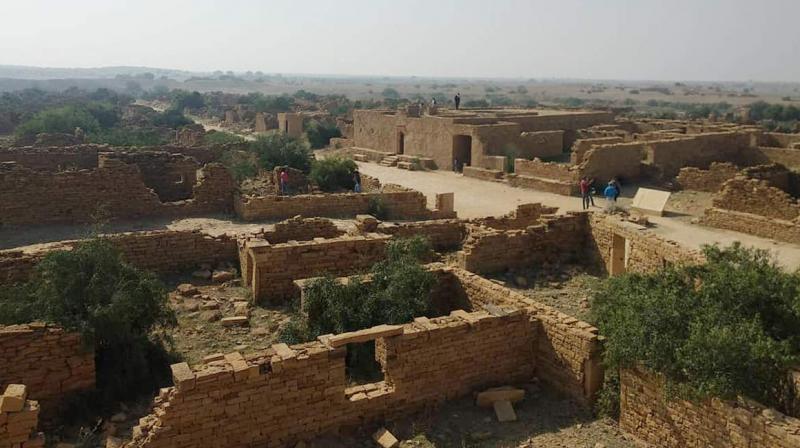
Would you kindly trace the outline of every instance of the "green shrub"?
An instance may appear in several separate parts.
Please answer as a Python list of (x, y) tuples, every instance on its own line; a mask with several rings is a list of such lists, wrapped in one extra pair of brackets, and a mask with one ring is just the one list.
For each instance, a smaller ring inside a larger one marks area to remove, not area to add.
[(54, 108), (45, 110), (36, 114), (29, 120), (19, 125), (15, 131), (17, 138), (24, 139), (30, 139), (41, 133), (63, 133), (72, 134), (78, 126), (87, 133), (95, 132), (100, 129), (100, 125), (97, 119), (85, 109), (81, 107), (71, 106), (64, 107)]
[[(392, 241), (387, 246), (387, 258), (372, 267), (369, 278), (356, 276), (343, 283), (329, 276), (313, 281), (305, 287), (302, 314), (291, 321), (282, 331), (281, 340), (288, 343), (306, 342), (325, 334), (335, 334), (364, 329), (383, 324), (403, 324), (431, 312), (430, 293), (435, 283), (435, 277), (420, 264), (431, 252), (430, 244), (425, 238), (418, 236), (410, 239)], [(352, 346), (348, 351), (349, 376), (362, 379), (374, 378), (374, 344)]]
[(711, 397), (731, 398), (742, 395), (781, 409), (790, 409), (792, 405), (787, 394), (788, 369), (800, 362), (800, 274), (782, 272), (766, 251), (744, 248), (736, 244), (724, 249), (714, 246), (703, 248), (708, 262), (704, 265), (671, 267), (654, 274), (629, 274), (608, 279), (595, 296), (592, 313), (601, 332), (606, 337), (604, 362), (609, 372), (638, 365), (664, 374), (670, 391), (678, 397), (692, 399)]
[(388, 218), (389, 212), (388, 208), (385, 203), (382, 197), (378, 196), (372, 196), (369, 201), (368, 208), (368, 213), (374, 217), (380, 220), (384, 220)]
[(40, 320), (58, 324), (69, 330), (80, 332), (88, 346), (94, 347), (100, 404), (108, 404), (150, 393), (169, 382), (171, 357), (155, 332), (176, 324), (175, 315), (168, 306), (166, 288), (154, 275), (139, 270), (121, 261), (119, 253), (107, 241), (97, 239), (78, 244), (72, 251), (54, 251), (47, 254), (37, 266), (35, 274), (29, 282), (9, 288), (0, 288), (0, 324), (14, 324)]
[(220, 146), (224, 145), (233, 144), (244, 143), (246, 140), (242, 137), (238, 135), (232, 133), (221, 131), (213, 131), (205, 134), (205, 144), (211, 146)]
[(220, 158), (220, 162), (227, 167), (237, 182), (241, 182), (246, 179), (255, 177), (258, 173), (258, 167), (252, 154), (242, 151), (225, 151)]
[(341, 137), (341, 131), (334, 125), (314, 120), (309, 124), (306, 130), (306, 136), (312, 149), (324, 148), (330, 143), (330, 139), (333, 138)]
[(152, 121), (155, 126), (167, 127), (169, 128), (176, 129), (193, 123), (193, 121), (186, 117), (180, 109), (170, 108), (160, 113), (155, 116)]
[(322, 190), (328, 192), (338, 191), (344, 189), (352, 190), (354, 186), (353, 174), (357, 169), (356, 163), (351, 159), (336, 157), (330, 157), (320, 160), (315, 160), (312, 164), (311, 170), (309, 176), (310, 180)]
[(258, 158), (260, 166), (267, 171), (271, 171), (277, 166), (288, 166), (302, 171), (308, 173), (310, 169), (313, 156), (307, 145), (302, 141), (284, 134), (276, 133), (260, 136), (254, 141), (250, 143), (250, 150), (256, 154)]

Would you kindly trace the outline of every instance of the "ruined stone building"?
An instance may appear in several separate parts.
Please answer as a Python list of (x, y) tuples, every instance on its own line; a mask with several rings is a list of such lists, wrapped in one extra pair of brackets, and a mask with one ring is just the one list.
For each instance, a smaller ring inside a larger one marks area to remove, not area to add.
[(571, 146), (577, 135), (577, 130), (595, 125), (613, 122), (614, 116), (609, 112), (514, 109), (475, 110), (441, 110), (431, 114), (422, 114), (418, 107), (411, 106), (404, 110), (397, 111), (383, 110), (355, 110), (353, 116), (353, 134), (354, 146), (377, 155), (402, 155), (431, 159), (439, 169), (450, 169), (455, 166), (484, 166), (490, 156), (508, 156), (526, 158), (558, 156)]

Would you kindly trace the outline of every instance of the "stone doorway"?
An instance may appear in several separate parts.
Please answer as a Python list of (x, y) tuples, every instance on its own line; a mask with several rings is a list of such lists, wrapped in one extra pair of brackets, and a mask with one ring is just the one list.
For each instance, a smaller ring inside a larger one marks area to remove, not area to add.
[(461, 172), (464, 166), (471, 166), (472, 137), (465, 135), (455, 135), (453, 138), (452, 158), (454, 171)]

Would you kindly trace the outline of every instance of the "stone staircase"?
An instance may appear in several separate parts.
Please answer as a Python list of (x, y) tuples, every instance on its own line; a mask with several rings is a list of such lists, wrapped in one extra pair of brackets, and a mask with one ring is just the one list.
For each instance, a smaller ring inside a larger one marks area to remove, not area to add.
[(391, 155), (393, 156), (388, 156), (383, 158), (379, 163), (382, 166), (389, 167), (396, 166), (398, 162), (398, 157), (395, 155)]

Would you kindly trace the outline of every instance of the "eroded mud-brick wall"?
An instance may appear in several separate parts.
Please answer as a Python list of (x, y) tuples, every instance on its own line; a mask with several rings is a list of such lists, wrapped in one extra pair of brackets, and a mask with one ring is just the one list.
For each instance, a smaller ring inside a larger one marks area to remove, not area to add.
[(56, 410), (63, 399), (72, 393), (93, 388), (95, 384), (94, 350), (83, 345), (80, 334), (65, 331), (61, 328), (41, 323), (32, 323), (26, 325), (0, 326), (0, 391), (10, 384), (23, 384), (27, 387), (30, 398), (39, 401), (45, 414), (50, 414)]

